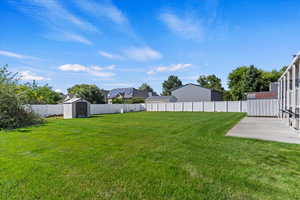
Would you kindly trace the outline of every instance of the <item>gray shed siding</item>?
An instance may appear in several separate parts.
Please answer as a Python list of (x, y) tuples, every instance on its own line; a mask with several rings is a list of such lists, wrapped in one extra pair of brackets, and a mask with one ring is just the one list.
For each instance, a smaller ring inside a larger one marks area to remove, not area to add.
[(187, 85), (172, 91), (171, 94), (177, 98), (177, 102), (190, 102), (207, 101), (211, 101), (211, 90), (206, 88), (201, 87), (194, 85), (191, 84)]

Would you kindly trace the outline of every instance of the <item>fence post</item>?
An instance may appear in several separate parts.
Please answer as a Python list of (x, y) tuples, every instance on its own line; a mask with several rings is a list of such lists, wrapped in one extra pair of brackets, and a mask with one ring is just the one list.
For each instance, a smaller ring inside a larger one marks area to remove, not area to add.
[(194, 112), (194, 103), (192, 101), (192, 112)]
[(239, 101), (239, 105), (240, 109), (239, 109), (241, 113), (242, 111), (242, 101)]
[(182, 113), (184, 110), (184, 102), (182, 102)]
[(204, 109), (204, 101), (202, 101), (202, 112), (206, 111)]
[(213, 103), (213, 109), (215, 113), (216, 111), (216, 103), (217, 102), (213, 101), (214, 105)]
[(227, 113), (228, 111), (228, 101), (225, 101), (226, 111)]

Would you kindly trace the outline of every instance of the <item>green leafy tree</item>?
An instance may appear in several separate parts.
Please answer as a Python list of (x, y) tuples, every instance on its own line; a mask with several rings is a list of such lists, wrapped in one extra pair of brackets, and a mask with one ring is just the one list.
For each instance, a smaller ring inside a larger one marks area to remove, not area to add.
[(139, 90), (142, 90), (150, 92), (154, 92), (153, 88), (151, 88), (151, 86), (146, 83), (143, 83), (139, 88)]
[[(242, 66), (235, 69), (230, 73), (228, 78), (229, 82), (228, 87), (229, 85), (232, 100), (240, 100), (245, 99), (246, 95), (246, 92), (253, 92), (257, 90), (256, 89), (252, 89), (257, 87), (257, 83), (259, 79), (260, 82), (261, 80), (260, 74), (259, 74), (257, 69), (252, 66), (250, 71), (249, 72), (250, 67), (246, 66)], [(252, 82), (256, 85), (255, 86), (251, 86)], [(247, 76), (249, 76), (250, 74), (251, 78)], [(247, 80), (249, 78), (252, 80)]]
[(273, 70), (270, 72), (259, 69), (258, 69), (252, 65), (250, 66), (242, 66), (235, 69), (229, 74), (228, 79), (229, 80), (228, 85), (230, 91), (227, 95), (227, 98), (234, 100), (242, 100), (246, 98), (246, 93), (249, 92), (253, 92), (268, 91), (270, 83), (273, 82), (277, 81), (282, 74), (285, 70), (286, 66), (282, 67), (279, 71), (275, 70)]
[(171, 90), (176, 88), (182, 86), (182, 82), (181, 81), (177, 76), (172, 75), (170, 76), (169, 76), (167, 80), (164, 81), (162, 85), (163, 89), (163, 91), (162, 95), (166, 96), (171, 95)]
[(27, 83), (23, 85), (18, 85), (17, 88), (17, 93), (22, 95), (27, 104), (54, 104), (61, 103), (63, 99), (63, 95), (55, 91), (48, 85), (47, 84), (43, 86), (38, 86), (34, 80), (32, 83)]
[(202, 75), (198, 78), (197, 83), (198, 81), (199, 85), (203, 87), (212, 89), (222, 92), (224, 91), (224, 88), (222, 86), (221, 79), (216, 76), (214, 74), (212, 75), (207, 75), (209, 76)]
[(93, 104), (101, 104), (105, 103), (104, 96), (103, 92), (95, 85), (83, 84), (77, 84), (72, 87), (67, 89), (69, 94), (72, 94), (84, 99), (88, 101)]
[(44, 121), (32, 112), (31, 112), (29, 108), (26, 109), (23, 94), (18, 93), (18, 88), (17, 90), (18, 83), (19, 77), (18, 79), (18, 74), (14, 74), (8, 71), (6, 66), (0, 68), (0, 129), (9, 129), (21, 127), (40, 123)]
[(146, 83), (143, 83), (139, 88), (139, 90), (143, 90), (148, 92), (152, 92), (153, 93), (151, 94), (156, 96), (157, 94), (151, 86)]

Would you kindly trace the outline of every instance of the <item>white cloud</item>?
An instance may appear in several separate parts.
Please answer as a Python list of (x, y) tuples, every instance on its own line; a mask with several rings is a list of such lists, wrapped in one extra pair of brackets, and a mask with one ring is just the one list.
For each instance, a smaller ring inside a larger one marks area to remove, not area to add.
[(114, 54), (109, 53), (104, 51), (97, 51), (99, 52), (97, 53), (103, 57), (105, 57), (111, 59), (122, 59), (122, 56)]
[(97, 28), (88, 22), (84, 20), (81, 19), (73, 14), (68, 10), (61, 5), (60, 1), (54, 0), (22, 0), (20, 1), (15, 1), (16, 6), (20, 7), (21, 10), (34, 17), (43, 23), (45, 23), (50, 26), (52, 26), (56, 28), (64, 28), (64, 26), (68, 26), (70, 25), (75, 26), (86, 31), (98, 32)]
[(153, 69), (147, 72), (147, 74), (151, 75), (155, 74), (159, 72), (169, 72), (182, 70), (187, 68), (192, 67), (192, 64), (174, 64), (176, 65), (164, 66), (160, 66), (156, 67)]
[(122, 12), (122, 11), (117, 8), (111, 1), (96, 1), (98, 2), (91, 0), (77, 0), (76, 2), (79, 7), (87, 12), (89, 13), (87, 14), (91, 14), (98, 17), (105, 17), (110, 20), (117, 24), (123, 24), (128, 23), (128, 19), (126, 17)]
[(149, 47), (145, 46), (147, 47), (132, 47), (125, 49), (123, 49), (121, 54), (112, 54), (107, 52), (101, 51), (97, 52), (100, 53), (98, 54), (109, 59), (129, 59), (137, 61), (145, 61), (161, 59), (163, 57), (160, 52), (154, 50)]
[(102, 77), (111, 77), (115, 75), (114, 73), (110, 72), (95, 71), (91, 71), (93, 70), (89, 71), (89, 73), (95, 76)]
[(61, 4), (61, 1), (55, 0), (9, 0), (13, 5), (22, 11), (29, 16), (30, 16), (37, 20), (48, 28), (48, 33), (45, 33), (44, 35), (53, 37), (50, 39), (63, 39), (67, 41), (73, 41), (80, 42), (86, 44), (92, 43), (87, 39), (74, 33), (78, 29), (85, 31), (94, 32), (100, 32), (97, 28), (89, 22), (82, 19), (73, 14)]
[(30, 81), (34, 80), (38, 81), (43, 80), (50, 80), (45, 78), (45, 77), (35, 75), (35, 74), (29, 71), (22, 71), (24, 72), (20, 72), (21, 78), (21, 80)]
[(100, 77), (111, 77), (115, 75), (114, 73), (105, 71), (106, 70), (113, 70), (115, 69), (115, 65), (105, 66), (107, 67), (102, 67), (95, 65), (90, 66), (86, 66), (78, 64), (66, 64), (58, 67), (61, 71), (65, 71), (82, 72), (86, 72), (92, 75)]
[(28, 56), (12, 52), (8, 51), (0, 50), (0, 55), (4, 56), (11, 57), (19, 59), (38, 59), (38, 58), (30, 56)]
[(132, 47), (124, 50), (124, 54), (127, 58), (132, 59), (138, 61), (143, 61), (154, 60), (161, 59), (163, 57), (160, 52), (154, 50), (148, 47), (144, 47), (140, 48), (136, 47)]
[(63, 71), (73, 71), (77, 72), (82, 71), (87, 71), (87, 67), (79, 64), (67, 64), (59, 66), (59, 69)]
[(191, 15), (182, 17), (183, 16), (178, 16), (172, 13), (166, 12), (160, 14), (160, 20), (165, 23), (170, 30), (176, 34), (186, 39), (198, 40), (202, 40), (203, 38), (203, 27), (201, 24), (200, 20), (196, 18), (197, 17)]
[(74, 41), (88, 45), (91, 45), (92, 43), (91, 41), (84, 37), (80, 35), (73, 33), (64, 33), (63, 36), (65, 37), (63, 37), (65, 40)]
[(62, 93), (62, 90), (60, 89), (56, 89), (53, 91), (60, 93)]

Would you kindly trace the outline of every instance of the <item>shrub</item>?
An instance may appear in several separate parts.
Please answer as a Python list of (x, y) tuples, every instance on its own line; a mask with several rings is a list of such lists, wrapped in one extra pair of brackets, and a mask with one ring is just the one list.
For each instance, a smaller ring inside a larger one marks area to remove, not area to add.
[(145, 103), (145, 100), (142, 98), (132, 98), (131, 101), (132, 105), (133, 104)]
[(24, 97), (20, 94), (17, 93), (17, 83), (18, 81), (17, 74), (13, 74), (7, 71), (6, 67), (2, 67), (0, 70), (0, 129), (10, 129), (15, 128), (22, 127), (35, 124), (42, 123), (42, 119), (31, 111), (30, 109), (26, 109), (24, 105)]

